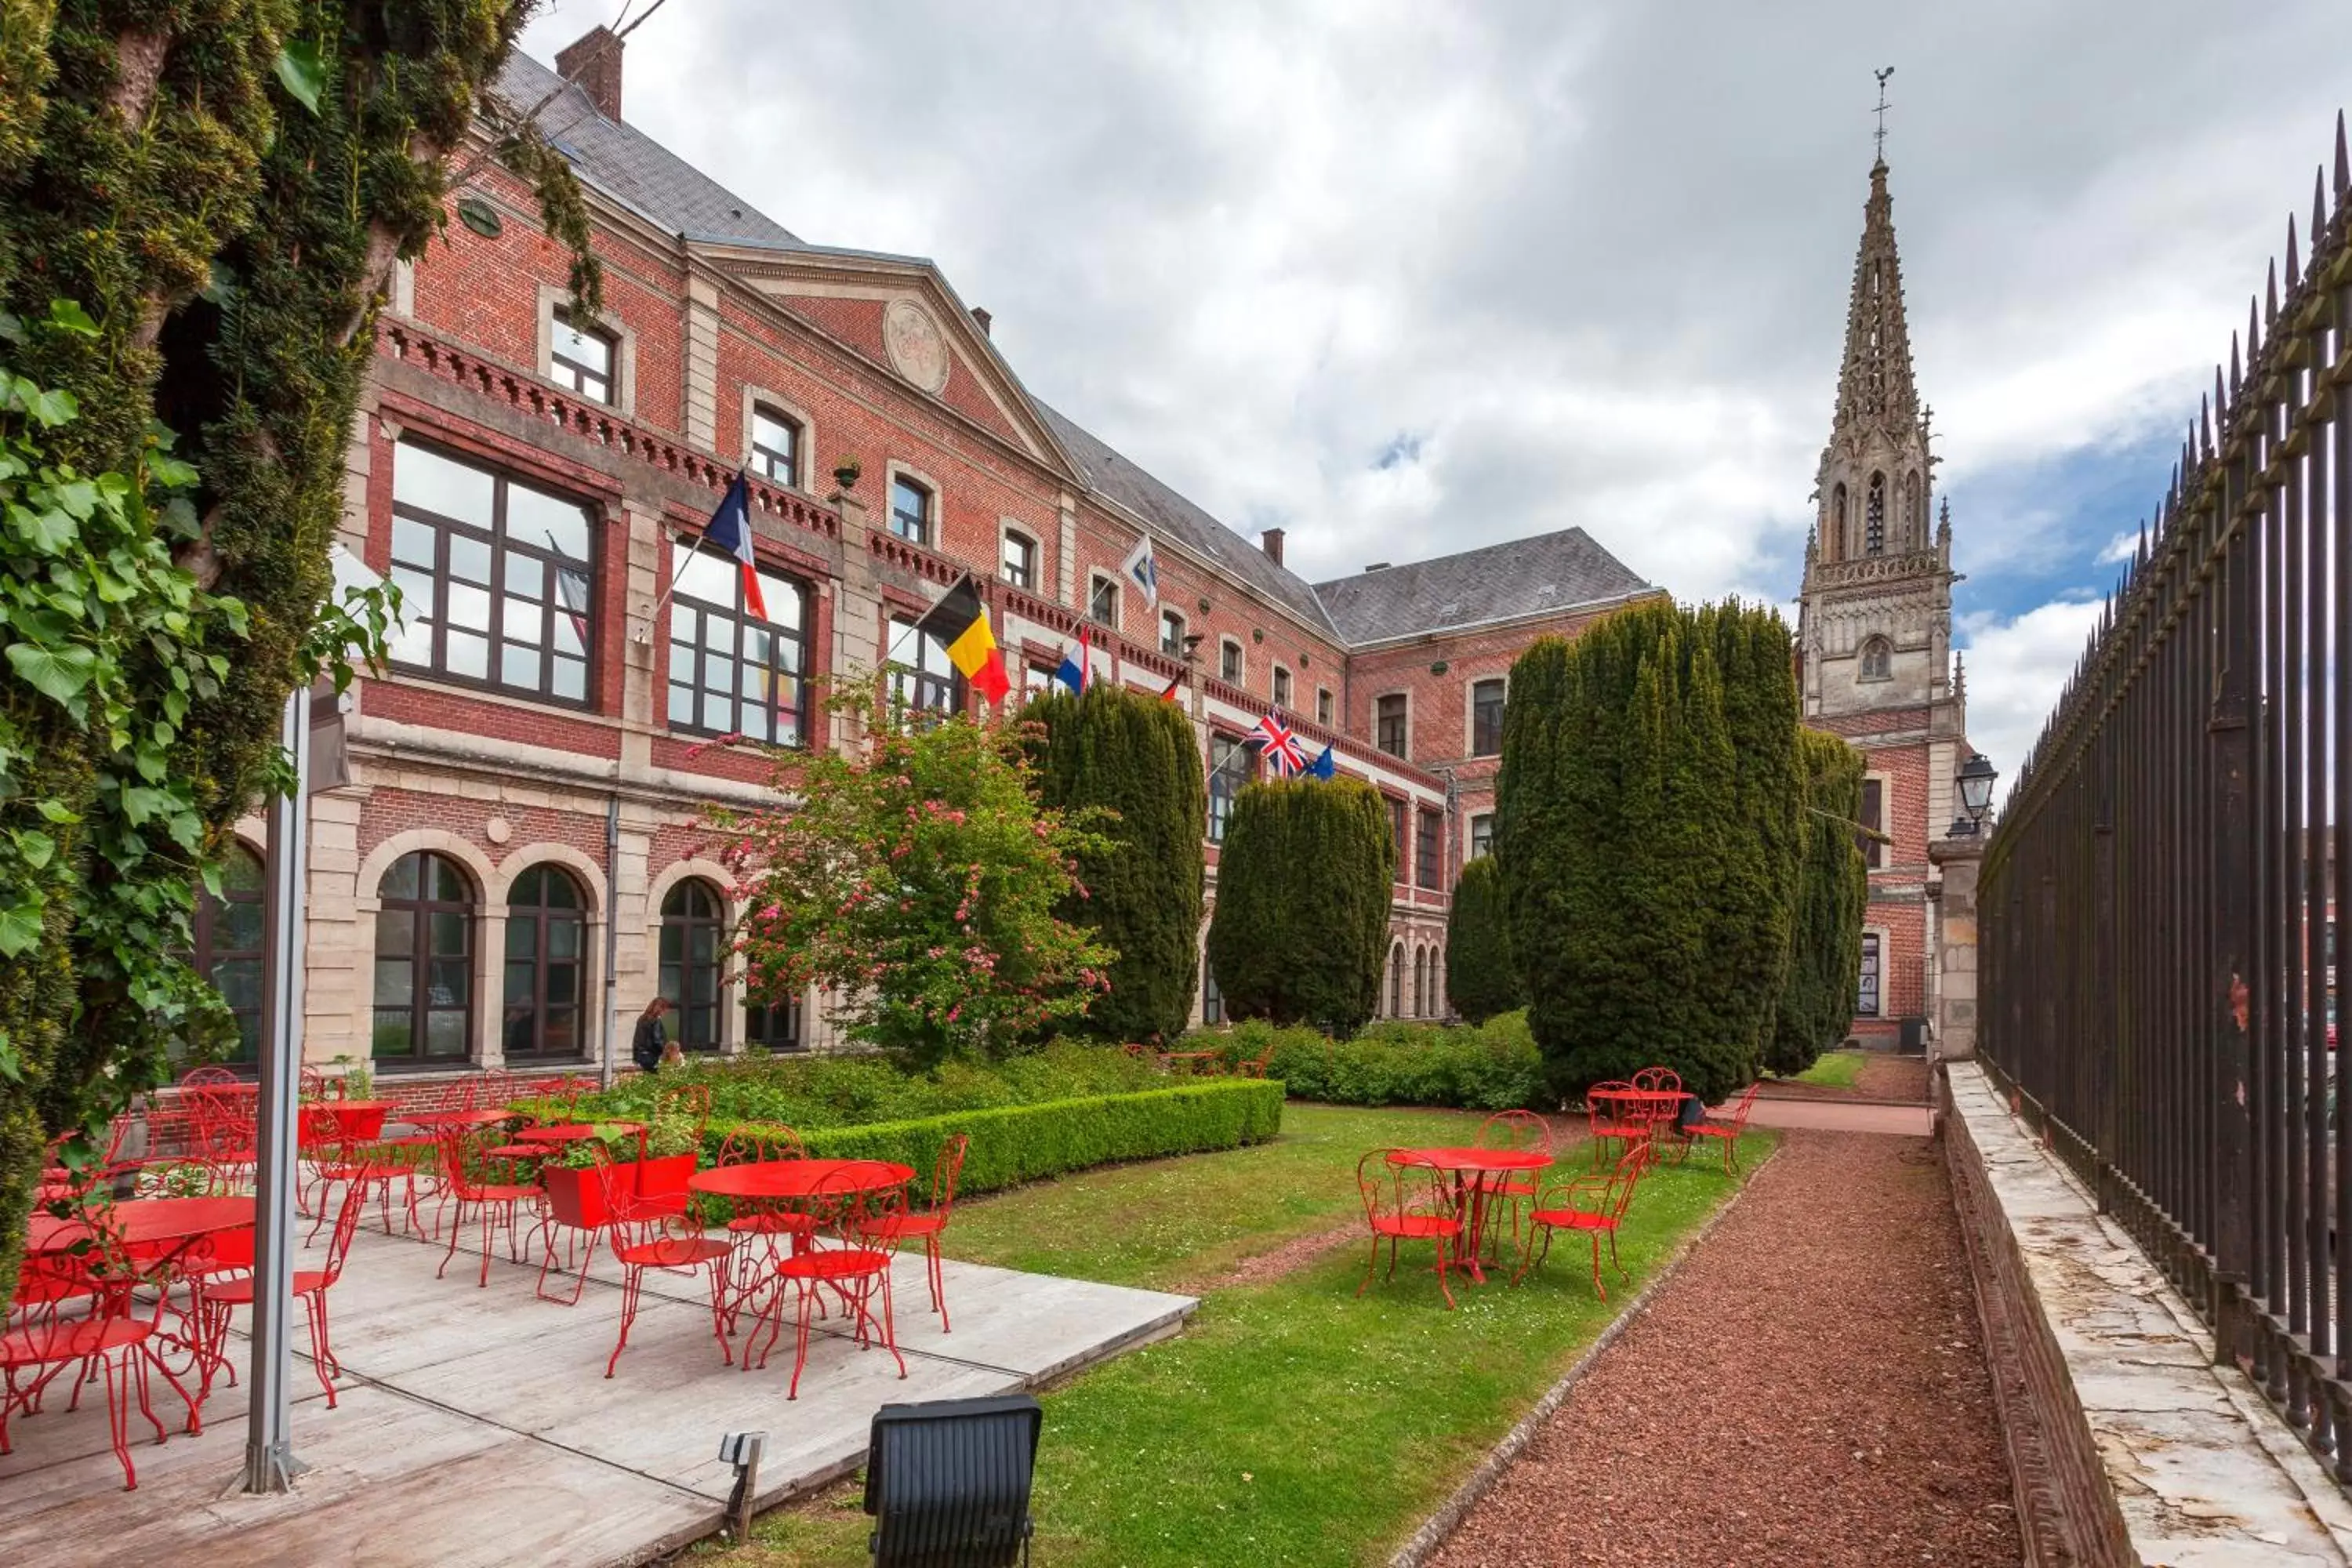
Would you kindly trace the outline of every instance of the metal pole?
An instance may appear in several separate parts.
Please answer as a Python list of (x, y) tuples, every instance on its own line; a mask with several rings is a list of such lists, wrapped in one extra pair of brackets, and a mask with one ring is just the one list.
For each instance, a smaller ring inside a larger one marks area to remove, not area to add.
[(305, 682), (288, 694), (281, 719), (281, 742), (293, 760), (293, 788), (269, 805), (268, 839), (269, 876), (264, 901), (268, 931), (258, 1102), (256, 1245), (248, 1427), (243, 1489), (249, 1492), (284, 1492), (303, 1467), (291, 1451), (289, 1395), (295, 1195), (299, 1162), (296, 1106), (302, 1047), (303, 971), (309, 783), (310, 767), (310, 688)]
[(616, 985), (617, 963), (617, 868), (620, 803), (617, 794), (609, 796), (605, 837), (605, 866), (604, 981), (604, 1011), (600, 1055), (600, 1081), (604, 1089), (612, 1088), (616, 1075), (616, 1039), (619, 1014)]

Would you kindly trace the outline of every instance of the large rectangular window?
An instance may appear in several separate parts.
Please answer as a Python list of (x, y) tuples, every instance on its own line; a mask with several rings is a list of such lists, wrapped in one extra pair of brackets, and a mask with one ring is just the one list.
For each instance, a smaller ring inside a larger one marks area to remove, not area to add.
[(961, 710), (962, 680), (949, 656), (946, 644), (937, 637), (919, 630), (911, 617), (894, 616), (890, 623), (891, 639), (887, 657), (891, 700), (895, 709), (952, 714)]
[(1221, 642), (1219, 672), (1222, 679), (1231, 683), (1240, 683), (1244, 678), (1244, 655), (1241, 644), (1228, 637)]
[(1493, 847), (1494, 814), (1488, 813), (1473, 816), (1470, 820), (1469, 856), (1475, 859), (1491, 855)]
[(1415, 849), (1416, 882), (1424, 889), (1437, 889), (1442, 887), (1443, 858), (1443, 813), (1423, 807), (1419, 813)]
[(889, 526), (893, 534), (920, 545), (929, 546), (932, 542), (933, 500), (931, 492), (922, 485), (902, 477), (894, 479), (891, 486)]
[(1479, 680), (1472, 685), (1472, 755), (1476, 756), (1497, 755), (1501, 750), (1506, 684), (1501, 679)]
[(1116, 630), (1119, 625), (1119, 585), (1115, 580), (1097, 576), (1090, 581), (1089, 618), (1097, 624)]
[(1410, 834), (1411, 808), (1404, 800), (1391, 797), (1388, 802), (1391, 816), (1394, 850), (1394, 877), (1398, 882), (1410, 880), (1411, 851)]
[(1211, 843), (1223, 843), (1235, 796), (1255, 775), (1257, 753), (1238, 738), (1213, 733), (1210, 742), (1208, 792), (1208, 837)]
[(1865, 932), (1862, 938), (1862, 952), (1856, 1012), (1859, 1016), (1877, 1018), (1881, 1012), (1881, 937), (1875, 932)]
[(390, 646), (393, 662), (456, 679), (583, 707), (589, 700), (588, 651), (593, 639), (591, 578), (593, 546), (588, 510), (579, 503), (492, 469), (457, 460), (429, 448), (404, 443), (396, 447), (390, 577), (402, 592), (402, 626)]
[(1171, 610), (1163, 610), (1160, 618), (1160, 647), (1162, 652), (1171, 657), (1181, 658), (1185, 650), (1186, 622), (1182, 615)]
[(1378, 697), (1376, 704), (1376, 743), (1382, 752), (1403, 759), (1408, 753), (1407, 697), (1401, 692)]
[(758, 574), (767, 619), (753, 616), (743, 603), (741, 571), (736, 561), (705, 551), (693, 553), (679, 570), (671, 605), (667, 711), (670, 727), (788, 746), (800, 745), (803, 732), (807, 598), (802, 584), (763, 571)]
[[(1863, 784), (1861, 822), (1868, 829), (1885, 831), (1884, 781), (1870, 777)], [(1885, 865), (1885, 846), (1876, 838), (1865, 835), (1861, 838), (1866, 867), (1874, 869)]]
[(1002, 534), (1000, 574), (1004, 582), (1025, 591), (1034, 591), (1037, 581), (1037, 547), (1034, 542), (1020, 532), (1007, 528)]

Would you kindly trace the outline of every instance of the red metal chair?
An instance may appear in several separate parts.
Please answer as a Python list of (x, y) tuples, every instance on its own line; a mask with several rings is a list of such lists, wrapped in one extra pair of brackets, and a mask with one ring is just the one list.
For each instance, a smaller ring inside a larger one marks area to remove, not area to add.
[(1455, 1306), (1446, 1275), (1456, 1265), (1452, 1254), (1464, 1227), (1442, 1173), (1418, 1161), (1410, 1150), (1385, 1147), (1364, 1153), (1357, 1168), (1357, 1183), (1371, 1237), (1371, 1250), (1365, 1275), (1356, 1293), (1360, 1298), (1371, 1282), (1383, 1238), (1389, 1243), (1389, 1280), (1393, 1280), (1400, 1240), (1428, 1240), (1433, 1244), (1441, 1291), (1450, 1310)]
[(1725, 1174), (1735, 1174), (1737, 1144), (1745, 1129), (1760, 1088), (1760, 1080), (1748, 1087), (1736, 1103), (1728, 1121), (1717, 1121), (1713, 1117), (1683, 1129), (1686, 1136), (1680, 1163), (1686, 1163), (1691, 1150), (1701, 1138), (1717, 1139), (1722, 1144)]
[[(795, 1360), (787, 1399), (796, 1398), (798, 1381), (805, 1368), (812, 1319), (818, 1308), (820, 1292), (830, 1289), (839, 1296), (854, 1317), (859, 1348), (870, 1348), (877, 1331), (897, 1363), (902, 1380), (908, 1372), (896, 1344), (890, 1277), (897, 1247), (895, 1219), (904, 1215), (906, 1195), (901, 1186), (866, 1192), (862, 1176), (855, 1168), (836, 1171), (815, 1185), (809, 1207), (819, 1222), (805, 1248), (778, 1265), (779, 1281), (793, 1286), (797, 1303)], [(780, 1334), (784, 1292), (780, 1287), (772, 1296), (765, 1315), (770, 1332), (758, 1362), (763, 1369)], [(878, 1323), (872, 1310), (877, 1293), (881, 1309)], [(747, 1337), (744, 1367), (749, 1371), (751, 1337)]]
[[(750, 1252), (755, 1244), (762, 1257), (760, 1264), (744, 1268), (731, 1310), (740, 1310), (788, 1254), (778, 1249), (779, 1237), (792, 1237), (790, 1251), (801, 1251), (818, 1223), (814, 1215), (781, 1200), (736, 1199), (735, 1211), (726, 1222), (726, 1230)], [(718, 1167), (804, 1159), (807, 1152), (794, 1130), (787, 1126), (747, 1124), (739, 1127), (723, 1141), (715, 1163)]]
[(903, 1210), (892, 1218), (869, 1221), (861, 1234), (891, 1241), (894, 1247), (910, 1238), (920, 1237), (925, 1249), (928, 1281), (933, 1308), (942, 1318), (942, 1333), (951, 1331), (944, 1300), (942, 1261), (939, 1241), (950, 1218), (961, 1168), (968, 1152), (969, 1135), (958, 1132), (945, 1142), (937, 1156), (928, 1207), (922, 1213)]
[[(80, 1382), (95, 1368), (105, 1379), (111, 1446), (125, 1472), (127, 1489), (136, 1489), (136, 1477), (128, 1445), (129, 1400), (135, 1393), (140, 1411), (163, 1442), (168, 1435), (152, 1408), (147, 1374), (150, 1366), (163, 1374), (188, 1405), (188, 1432), (201, 1433), (200, 1405), (153, 1352), (158, 1319), (132, 1314), (132, 1289), (168, 1282), (168, 1270), (143, 1268), (106, 1231), (101, 1218), (95, 1245), (83, 1254), (50, 1255), (27, 1272), (10, 1308), (13, 1325), (0, 1339), (0, 1456), (12, 1452), (6, 1424), (12, 1410), (33, 1411), (49, 1382), (70, 1368), (76, 1378), (74, 1403), (78, 1403)], [(53, 1310), (58, 1300), (83, 1297), (93, 1304), (87, 1315), (63, 1316)], [(49, 1310), (23, 1311), (28, 1302)]]
[(502, 1222), (508, 1229), (510, 1258), (520, 1262), (520, 1209), (524, 1203), (536, 1204), (543, 1195), (538, 1185), (488, 1181), (485, 1175), (485, 1153), (499, 1132), (451, 1127), (440, 1131), (441, 1179), (445, 1196), (456, 1205), (447, 1251), (436, 1275), (442, 1278), (464, 1231), (468, 1205), (472, 1206), (480, 1219), (480, 1269), (478, 1284), (485, 1289), (496, 1226)]
[(1592, 1170), (1599, 1171), (1610, 1159), (1620, 1158), (1635, 1143), (1647, 1142), (1654, 1129), (1650, 1122), (1637, 1114), (1635, 1103), (1622, 1095), (1633, 1086), (1623, 1080), (1609, 1080), (1592, 1085), (1585, 1093), (1592, 1152)]
[(619, 1216), (632, 1201), (627, 1178), (620, 1174), (609, 1145), (601, 1140), (589, 1140), (588, 1146), (604, 1192), (606, 1205), (614, 1216), (611, 1250), (623, 1269), (623, 1304), (619, 1334), (604, 1376), (613, 1377), (640, 1305), (645, 1270), (651, 1268), (684, 1274), (708, 1268), (713, 1328), (726, 1361), (731, 1365), (729, 1265), (735, 1250), (731, 1241), (706, 1236), (684, 1217), (667, 1217), (659, 1230), (641, 1239), (630, 1239)]
[[(368, 1195), (366, 1183), (347, 1184), (321, 1268), (294, 1270), (291, 1295), (303, 1303), (309, 1326), (314, 1368), (331, 1409), (338, 1403), (334, 1380), (341, 1372), (330, 1343), (327, 1294), (340, 1278)], [(202, 1296), (206, 1320), (202, 1340), (203, 1391), (208, 1393), (213, 1376), (226, 1361), (227, 1337), (234, 1308), (254, 1304), (256, 1281), (248, 1271), (244, 1277), (207, 1287)]]
[[(1607, 1175), (1585, 1173), (1546, 1187), (1532, 1210), (1520, 1268), (1512, 1279), (1515, 1285), (1543, 1262), (1556, 1232), (1569, 1230), (1585, 1234), (1591, 1244), (1591, 1268), (1594, 1289), (1602, 1301), (1608, 1300), (1600, 1275), (1601, 1241), (1607, 1236), (1611, 1261), (1623, 1278), (1629, 1279), (1618, 1259), (1615, 1237), (1642, 1175), (1654, 1160), (1654, 1145), (1640, 1141), (1630, 1147)], [(1540, 1252), (1535, 1247), (1538, 1231), (1544, 1239)]]
[[(1553, 1130), (1547, 1119), (1522, 1109), (1496, 1113), (1482, 1123), (1475, 1141), (1477, 1147), (1539, 1152), (1549, 1161), (1554, 1152)], [(1504, 1173), (1489, 1188), (1491, 1197), (1509, 1205), (1513, 1240), (1516, 1245), (1520, 1235), (1519, 1206), (1522, 1200), (1531, 1200), (1538, 1194), (1538, 1173)], [(1496, 1236), (1490, 1223), (1487, 1236)]]

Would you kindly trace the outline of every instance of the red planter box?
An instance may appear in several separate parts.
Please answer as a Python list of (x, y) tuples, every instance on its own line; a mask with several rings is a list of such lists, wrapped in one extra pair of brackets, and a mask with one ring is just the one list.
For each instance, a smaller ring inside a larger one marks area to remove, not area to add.
[[(688, 1182), (698, 1165), (692, 1153), (616, 1165), (614, 1180), (629, 1196), (635, 1216), (686, 1214), (688, 1197)], [(542, 1168), (541, 1180), (554, 1220), (559, 1223), (593, 1230), (609, 1225), (614, 1217), (607, 1203), (601, 1174), (595, 1168), (577, 1169), (551, 1165)]]
[[(595, 1168), (575, 1169), (549, 1164), (542, 1167), (541, 1179), (555, 1223), (590, 1230), (604, 1228), (613, 1218), (606, 1199), (603, 1173)], [(622, 1166), (621, 1171), (634, 1170), (634, 1166)]]

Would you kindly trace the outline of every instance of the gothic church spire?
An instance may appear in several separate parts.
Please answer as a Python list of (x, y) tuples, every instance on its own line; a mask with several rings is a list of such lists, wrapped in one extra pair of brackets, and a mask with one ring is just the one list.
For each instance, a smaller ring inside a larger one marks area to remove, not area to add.
[(1893, 437), (1918, 423), (1919, 406), (1907, 334), (1899, 262), (1887, 184), (1888, 167), (1882, 159), (1872, 166), (1864, 225), (1853, 277), (1832, 437), (1862, 434), (1860, 426), (1874, 425)]

